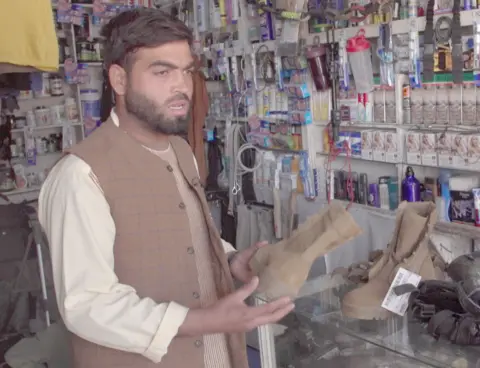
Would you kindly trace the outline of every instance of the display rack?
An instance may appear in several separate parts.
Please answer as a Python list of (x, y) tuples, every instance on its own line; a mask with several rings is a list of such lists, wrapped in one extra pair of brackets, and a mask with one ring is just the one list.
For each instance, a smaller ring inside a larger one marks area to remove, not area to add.
[[(411, 132), (423, 133), (427, 132), (441, 134), (446, 132), (464, 134), (480, 134), (477, 117), (475, 125), (451, 125), (432, 122), (405, 124), (401, 115), (397, 114), (395, 121), (387, 123), (375, 120), (367, 122), (359, 121), (340, 122), (340, 129), (358, 132), (369, 130), (376, 130), (384, 132), (395, 132), (399, 148), (397, 158), (392, 161), (369, 159), (351, 155), (347, 158), (339, 154), (331, 164), (331, 170), (340, 169), (350, 165), (352, 171), (367, 173), (373, 182), (386, 175), (395, 176), (402, 182), (407, 166), (412, 166), (419, 177), (429, 176), (438, 177), (441, 170), (447, 170), (454, 174), (471, 174), (478, 173), (480, 167), (474, 162), (461, 165), (454, 164), (446, 165), (408, 161), (405, 145), (406, 135)], [(203, 52), (206, 58), (215, 61), (220, 53), (229, 58), (243, 58), (247, 67), (251, 64), (251, 58), (259, 58), (262, 54), (269, 53), (275, 57), (284, 43), (283, 38), (254, 43), (250, 42), (248, 32), (251, 26), (249, 17), (238, 20), (238, 39), (228, 39), (228, 42), (215, 42), (204, 47)], [(317, 199), (323, 202), (327, 201), (326, 182), (330, 174), (325, 168), (332, 155), (326, 150), (324, 142), (324, 132), (330, 123), (330, 118), (323, 120), (313, 119), (311, 124), (302, 126), (302, 143), (313, 164), (318, 192)], [(298, 38), (299, 47), (295, 56), (301, 56), (307, 47), (330, 43), (334, 37), (337, 41), (355, 36), (361, 30), (365, 32), (365, 36), (375, 42), (379, 35), (379, 23), (353, 27), (342, 28), (316, 33), (308, 33), (301, 29)], [(477, 246), (475, 241), (480, 234), (474, 226), (442, 221), (436, 225), (436, 232), (449, 236), (473, 239), (463, 251), (470, 251)], [(414, 18), (389, 21), (391, 35), (408, 35), (416, 32), (421, 38), (426, 25), (426, 16)], [(464, 35), (469, 35), (480, 16), (480, 9), (460, 11), (460, 23)], [(368, 216), (372, 213), (383, 212), (394, 219), (394, 209), (382, 209), (355, 203), (354, 206)], [(452, 86), (451, 75), (443, 73), (435, 76), (433, 81), (424, 84)], [(397, 112), (402, 100), (402, 89), (394, 90)], [(464, 71), (464, 85), (474, 83), (471, 71)], [(434, 15), (433, 24), (441, 17), (453, 18), (449, 11)], [(459, 246), (456, 241), (447, 242), (443, 240), (442, 246), (449, 248)], [(252, 69), (245, 68), (246, 77), (251, 81), (252, 77)], [(255, 96), (259, 92), (252, 90), (253, 105), (259, 100)], [(261, 119), (269, 121), (269, 117), (258, 115)], [(463, 88), (458, 92), (463, 97)], [(312, 97), (315, 93), (311, 85)], [(220, 31), (212, 30), (214, 34)], [(246, 13), (245, 8), (240, 9)], [(445, 28), (444, 23), (440, 28)]]
[[(277, 325), (264, 326), (258, 330), (262, 364), (262, 368), (306, 367), (309, 358), (319, 366), (326, 367), (336, 367), (334, 357), (341, 357), (345, 359), (342, 366), (353, 367), (369, 363), (368, 367), (381, 367), (379, 361), (394, 367), (431, 367), (440, 368), (463, 367), (476, 367), (480, 362), (480, 351), (478, 347), (468, 347), (456, 345), (442, 339), (438, 340), (428, 334), (425, 326), (415, 320), (408, 313), (403, 317), (393, 315), (385, 320), (356, 320), (342, 316), (341, 308), (341, 297), (349, 290), (355, 287), (337, 276), (326, 275), (309, 281), (302, 289), (299, 296), (295, 301), (295, 310)], [(256, 304), (261, 305), (267, 301), (257, 297)], [(288, 323), (293, 319), (298, 319), (301, 325)], [(358, 361), (352, 358), (359, 355)]]

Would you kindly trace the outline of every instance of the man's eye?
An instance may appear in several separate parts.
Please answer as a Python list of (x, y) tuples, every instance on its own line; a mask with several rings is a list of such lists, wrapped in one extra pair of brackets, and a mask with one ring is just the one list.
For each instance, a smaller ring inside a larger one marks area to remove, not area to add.
[(186, 73), (189, 74), (193, 74), (194, 72), (194, 70), (186, 70)]
[(157, 71), (153, 74), (157, 75), (164, 76), (168, 75), (169, 71), (165, 70), (163, 71)]

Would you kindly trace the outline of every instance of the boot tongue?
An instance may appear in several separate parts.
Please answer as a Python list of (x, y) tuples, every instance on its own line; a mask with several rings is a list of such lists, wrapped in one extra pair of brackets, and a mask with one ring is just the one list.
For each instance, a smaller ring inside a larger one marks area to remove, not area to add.
[(417, 213), (411, 208), (407, 207), (402, 217), (401, 227), (398, 236), (397, 243), (395, 249), (395, 259), (400, 260), (412, 253), (417, 245), (421, 235), (427, 224), (428, 218), (422, 216)]

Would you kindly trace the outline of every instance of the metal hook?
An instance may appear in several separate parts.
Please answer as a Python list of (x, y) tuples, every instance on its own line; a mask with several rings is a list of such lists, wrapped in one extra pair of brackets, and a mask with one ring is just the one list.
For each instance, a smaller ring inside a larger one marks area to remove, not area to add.
[(232, 193), (233, 195), (237, 195), (241, 190), (241, 189), (237, 181), (236, 180), (232, 189)]

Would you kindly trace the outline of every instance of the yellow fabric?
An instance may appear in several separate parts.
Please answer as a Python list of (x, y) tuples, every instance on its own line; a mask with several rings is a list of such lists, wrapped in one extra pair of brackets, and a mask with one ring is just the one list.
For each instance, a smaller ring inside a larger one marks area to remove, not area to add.
[(23, 66), (30, 66), (40, 70), (49, 72), (58, 70), (59, 53), (58, 44), (55, 28), (52, 9), (51, 0), (0, 0), (0, 34), (2, 35), (0, 45), (0, 63), (8, 63)]

